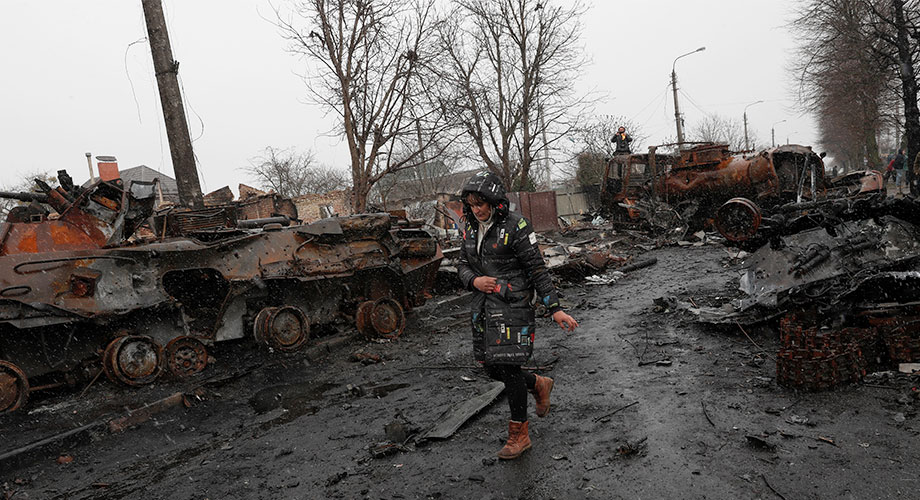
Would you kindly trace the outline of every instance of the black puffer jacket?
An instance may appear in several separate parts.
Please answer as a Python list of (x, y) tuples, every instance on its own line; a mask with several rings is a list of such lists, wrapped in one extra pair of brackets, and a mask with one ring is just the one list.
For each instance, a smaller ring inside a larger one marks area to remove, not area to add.
[[(463, 230), (463, 241), (458, 268), (459, 277), (466, 288), (475, 292), (472, 307), (472, 321), (475, 359), (488, 363), (522, 364), (531, 356), (535, 330), (532, 300), (536, 290), (538, 300), (553, 313), (561, 309), (556, 291), (536, 242), (536, 236), (530, 223), (518, 213), (509, 213), (509, 204), (500, 181), (494, 174), (484, 172), (472, 178), (463, 189), (464, 212), (466, 220)], [(471, 192), (479, 193), (491, 204), (493, 212), (492, 223), (484, 237), (479, 252), (477, 246), (480, 225), (466, 202), (466, 195)], [(499, 285), (495, 293), (485, 294), (473, 287), (473, 280), (480, 276), (496, 277)]]
[(631, 152), (630, 144), (633, 140), (631, 136), (624, 132), (622, 133), (617, 133), (611, 140), (616, 145), (615, 154), (627, 154)]

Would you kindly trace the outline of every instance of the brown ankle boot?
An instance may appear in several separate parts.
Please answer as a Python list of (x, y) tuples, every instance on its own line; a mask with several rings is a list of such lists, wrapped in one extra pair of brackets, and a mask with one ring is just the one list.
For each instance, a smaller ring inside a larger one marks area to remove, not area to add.
[(498, 453), (498, 459), (508, 460), (517, 458), (525, 451), (532, 447), (528, 431), (528, 421), (521, 422), (509, 421), (509, 436), (506, 444)]
[(538, 417), (544, 417), (549, 413), (550, 405), (550, 396), (554, 383), (552, 378), (536, 375), (536, 380), (534, 388), (531, 392), (534, 396), (536, 401), (536, 413)]

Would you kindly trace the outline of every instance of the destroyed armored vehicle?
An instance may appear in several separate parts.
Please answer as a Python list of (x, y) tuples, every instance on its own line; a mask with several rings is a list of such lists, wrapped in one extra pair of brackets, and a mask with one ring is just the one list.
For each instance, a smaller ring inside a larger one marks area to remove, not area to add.
[(622, 219), (636, 219), (649, 212), (648, 207), (650, 203), (664, 204), (693, 226), (702, 227), (724, 203), (733, 199), (750, 200), (739, 209), (751, 211), (756, 205), (771, 206), (791, 201), (813, 200), (824, 196), (826, 186), (822, 157), (806, 146), (790, 145), (779, 146), (754, 154), (735, 154), (725, 144), (711, 143), (697, 143), (674, 154), (663, 154), (656, 152), (661, 146), (650, 147), (647, 154), (618, 155), (608, 161), (601, 187), (601, 203), (612, 217)]
[(381, 213), (323, 219), (312, 224), (283, 226), (287, 217), (237, 222), (233, 205), (193, 211), (170, 210), (155, 214), (156, 183), (97, 181), (84, 188), (74, 186), (62, 170), (58, 189), (39, 182), (40, 193), (0, 193), (30, 204), (14, 208), (0, 227), (0, 413), (20, 408), (32, 390), (85, 383), (103, 371), (110, 379), (129, 385), (147, 385), (163, 373), (179, 377), (197, 373), (208, 365), (207, 348), (217, 342), (248, 337), (276, 351), (292, 352), (312, 343), (314, 326), (353, 320), (363, 334), (396, 337), (405, 325), (404, 311), (424, 303), (443, 254), (435, 239), (416, 224)]
[(896, 369), (899, 363), (920, 362), (920, 203), (910, 198), (890, 198), (878, 194), (868, 197), (812, 202), (803, 214), (788, 217), (772, 216), (755, 238), (745, 243), (759, 242), (761, 246), (745, 258), (739, 285), (744, 297), (720, 308), (699, 308), (700, 320), (708, 323), (735, 324), (753, 324), (777, 319), (782, 348), (777, 352), (777, 382), (785, 386), (802, 389), (821, 390), (860, 380), (868, 371)]

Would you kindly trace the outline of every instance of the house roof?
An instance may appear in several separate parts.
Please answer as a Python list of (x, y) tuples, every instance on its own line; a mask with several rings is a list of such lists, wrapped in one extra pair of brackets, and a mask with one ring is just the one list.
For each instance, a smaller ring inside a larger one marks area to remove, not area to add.
[(476, 174), (480, 169), (452, 173), (432, 179), (418, 180), (413, 179), (402, 181), (392, 187), (387, 195), (388, 203), (392, 202), (412, 200), (434, 199), (439, 194), (444, 193), (454, 195), (459, 195), (462, 188), (472, 175)]

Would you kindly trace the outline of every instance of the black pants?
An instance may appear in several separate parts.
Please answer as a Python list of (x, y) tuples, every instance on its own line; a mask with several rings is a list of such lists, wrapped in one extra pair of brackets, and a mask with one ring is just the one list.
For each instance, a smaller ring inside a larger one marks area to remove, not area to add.
[(519, 365), (483, 365), (490, 378), (503, 382), (508, 399), (511, 413), (511, 420), (519, 422), (527, 421), (527, 392), (534, 389), (536, 378), (534, 374), (523, 371)]

